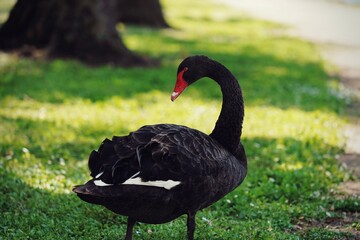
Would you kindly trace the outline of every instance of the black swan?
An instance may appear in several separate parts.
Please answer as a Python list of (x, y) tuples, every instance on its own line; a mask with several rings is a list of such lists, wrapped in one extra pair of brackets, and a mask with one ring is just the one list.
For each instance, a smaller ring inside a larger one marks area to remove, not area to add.
[(128, 217), (126, 240), (132, 239), (132, 230), (136, 221), (154, 224), (166, 223), (177, 218), (183, 214), (187, 214), (187, 232), (189, 240), (194, 239), (195, 223), (195, 214), (200, 210), (212, 204), (237, 187), (245, 178), (247, 171), (247, 161), (244, 148), (240, 141), (244, 112), (244, 107), (242, 93), (238, 82), (229, 70), (221, 64), (205, 56), (192, 56), (183, 60), (178, 68), (176, 85), (170, 99), (173, 101), (183, 92), (186, 87), (203, 77), (208, 77), (214, 80), (220, 85), (223, 96), (223, 102), (221, 112), (214, 129), (209, 136), (197, 130), (183, 126), (171, 124), (161, 124), (144, 126), (126, 136), (114, 136), (111, 140), (105, 139), (98, 150), (91, 153), (88, 164), (93, 178), (85, 184), (74, 187), (73, 191), (83, 200), (90, 203), (102, 205), (114, 212)]

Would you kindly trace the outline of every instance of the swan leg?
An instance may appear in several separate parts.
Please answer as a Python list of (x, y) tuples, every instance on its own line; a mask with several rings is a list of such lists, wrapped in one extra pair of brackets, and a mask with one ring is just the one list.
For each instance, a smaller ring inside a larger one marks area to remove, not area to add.
[(125, 240), (132, 240), (132, 234), (133, 228), (136, 222), (135, 220), (129, 217), (127, 223), (127, 229), (126, 233)]
[(188, 240), (194, 240), (194, 234), (195, 228), (196, 222), (195, 224), (195, 219), (196, 211), (195, 213), (189, 212), (188, 213), (187, 224), (187, 228)]

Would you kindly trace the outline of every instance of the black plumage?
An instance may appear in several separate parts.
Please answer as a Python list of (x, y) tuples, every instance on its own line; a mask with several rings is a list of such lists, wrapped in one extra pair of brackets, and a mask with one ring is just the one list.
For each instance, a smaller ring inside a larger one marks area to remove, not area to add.
[(214, 203), (238, 186), (246, 176), (247, 170), (246, 155), (240, 140), (244, 111), (243, 99), (240, 87), (234, 76), (221, 64), (204, 56), (193, 56), (185, 59), (179, 66), (177, 82), (172, 97), (173, 101), (189, 85), (203, 77), (210, 77), (220, 85), (223, 95), (223, 106), (218, 120), (212, 133), (207, 135), (197, 130), (183, 126), (171, 124), (161, 124), (144, 126), (126, 136), (105, 139), (98, 150), (91, 153), (89, 163), (92, 179), (83, 185), (76, 186), (73, 190), (81, 199), (90, 203), (102, 205), (114, 212), (128, 217), (128, 224), (126, 239), (132, 239), (132, 227), (136, 221), (155, 224), (168, 222), (184, 214), (188, 214), (188, 239), (194, 238), (196, 212)]

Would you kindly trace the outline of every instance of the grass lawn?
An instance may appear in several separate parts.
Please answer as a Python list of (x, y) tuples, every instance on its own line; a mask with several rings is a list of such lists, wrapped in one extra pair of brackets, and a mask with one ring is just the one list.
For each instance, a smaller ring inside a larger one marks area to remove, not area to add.
[[(91, 68), (74, 61), (20, 59), (0, 52), (0, 239), (117, 239), (125, 235), (126, 218), (114, 214), (100, 206), (91, 205), (81, 201), (71, 190), (74, 185), (83, 183), (89, 179), (87, 161), (89, 153), (99, 145), (104, 138), (126, 134), (146, 124), (171, 123), (187, 125), (208, 133), (212, 130), (221, 106), (221, 91), (213, 81), (198, 81), (173, 103), (169, 100), (176, 78), (177, 65), (187, 55), (204, 54), (221, 62), (231, 70), (238, 79), (243, 89), (246, 111), (243, 138), (249, 161), (249, 173), (243, 184), (223, 199), (197, 214), (196, 239), (356, 239), (354, 232), (360, 231), (360, 223), (357, 219), (343, 226), (340, 231), (324, 227), (327, 222), (360, 213), (360, 200), (353, 197), (338, 197), (337, 185), (351, 177), (335, 158), (343, 152), (345, 140), (341, 130), (346, 121), (343, 113), (346, 97), (341, 92), (338, 79), (331, 77), (327, 73), (328, 66), (321, 58), (318, 51), (312, 44), (286, 36), (284, 27), (273, 23), (251, 19), (210, 1), (185, 1), (163, 0), (167, 20), (175, 29), (157, 30), (119, 25), (118, 27), (128, 47), (142, 55), (160, 59), (162, 67), (147, 69), (139, 68), (125, 69), (109, 67)], [(134, 239), (186, 239), (185, 216), (163, 225), (137, 224), (134, 229)], [(4, 21), (12, 1), (0, 0), (0, 20)]]

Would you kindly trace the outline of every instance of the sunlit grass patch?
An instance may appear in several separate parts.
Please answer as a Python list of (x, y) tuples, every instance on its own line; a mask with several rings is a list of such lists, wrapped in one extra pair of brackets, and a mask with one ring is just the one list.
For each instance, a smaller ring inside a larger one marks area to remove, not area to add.
[(266, 107), (248, 107), (246, 114), (246, 121), (244, 127), (245, 136), (255, 138), (255, 137), (268, 138), (283, 138), (290, 137), (300, 141), (310, 141), (313, 139), (335, 147), (342, 147), (344, 144), (344, 137), (340, 131), (331, 131), (334, 129), (342, 129), (345, 123), (345, 121), (335, 114), (330, 112), (317, 111), (302, 111), (298, 109), (287, 109), (285, 110), (268, 106)]

